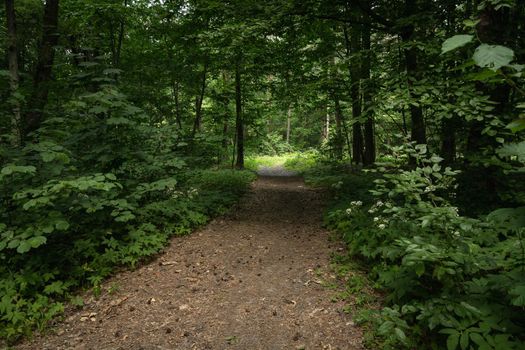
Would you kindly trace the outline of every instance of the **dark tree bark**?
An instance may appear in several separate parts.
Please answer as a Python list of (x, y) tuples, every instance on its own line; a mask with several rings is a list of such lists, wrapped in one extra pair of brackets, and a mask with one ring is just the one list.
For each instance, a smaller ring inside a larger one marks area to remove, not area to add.
[(194, 138), (197, 132), (201, 130), (202, 116), (202, 107), (206, 86), (207, 72), (209, 64), (205, 63), (203, 72), (202, 72), (200, 89), (199, 93), (196, 97), (195, 104), (195, 116), (193, 128), (192, 133), (192, 138)]
[[(364, 146), (362, 128), (360, 119), (362, 114), (361, 105), (360, 81), (361, 79), (361, 59), (355, 56), (361, 49), (360, 41), (361, 37), (361, 25), (353, 24), (350, 40), (350, 53), (354, 55), (350, 63), (351, 89), (350, 93), (352, 101), (352, 116), (353, 120), (352, 131), (353, 138), (352, 157), (352, 161), (357, 164), (363, 163), (364, 153)], [(348, 35), (346, 35), (347, 46), (348, 48)]]
[[(119, 36), (117, 41), (117, 45), (115, 55), (114, 62), (114, 66), (117, 67), (120, 65), (120, 61), (122, 48), (123, 41), (125, 29), (125, 24), (124, 19), (121, 19), (120, 21)], [(128, 0), (124, 0), (124, 7), (127, 7)]]
[[(443, 163), (446, 165), (450, 165), (455, 161), (456, 153), (456, 138), (457, 116), (453, 111), (453, 114), (448, 118), (441, 119), (441, 155), (444, 159)], [(456, 6), (456, 0), (449, 0), (446, 5), (447, 13), (447, 36), (449, 37), (453, 35), (456, 30), (455, 26), (456, 20), (454, 10)], [(448, 99), (448, 103), (455, 104), (455, 97), (451, 93)], [(450, 68), (455, 67), (451, 63)]]
[(235, 71), (235, 87), (236, 95), (235, 93), (236, 111), (236, 136), (237, 150), (236, 169), (244, 169), (244, 128), (242, 108), (242, 90), (241, 81), (240, 60), (238, 60), (236, 64)]
[(43, 111), (47, 102), (49, 90), (49, 86), (52, 76), (52, 68), (54, 60), (55, 48), (58, 42), (58, 22), (59, 0), (47, 0), (44, 8), (43, 29), (43, 33), (38, 52), (38, 60), (34, 75), (33, 84), (33, 91), (29, 100), (29, 109), (26, 115), (25, 126), (25, 136), (39, 128), (43, 119)]
[(287, 110), (287, 116), (286, 135), (286, 143), (290, 144), (291, 126), (292, 108), (292, 107), (291, 103), (290, 103)]
[[(509, 38), (508, 34), (512, 23), (510, 20), (510, 13), (504, 8), (497, 10), (488, 5), (480, 15), (477, 27), (477, 34), (481, 41), (485, 43), (504, 45), (510, 46)], [(477, 85), (477, 89), (484, 94), (490, 96), (490, 100), (496, 103), (494, 113), (497, 115), (502, 115), (508, 107), (511, 89), (508, 84), (499, 84), (495, 86), (492, 84), (480, 84)], [(469, 128), (466, 155), (475, 154), (482, 148), (487, 146), (494, 147), (496, 142), (491, 137), (481, 134), (485, 126), (483, 122), (477, 121), (472, 121)]]
[[(414, 35), (415, 29), (413, 24), (406, 24), (401, 31), (401, 38), (403, 43), (408, 46), (404, 50), (405, 64), (407, 75), (408, 92), (411, 100), (417, 100), (413, 90), (413, 83), (419, 79), (420, 72), (418, 68), (417, 53), (416, 48), (410, 45), (410, 41), (414, 40)], [(410, 104), (411, 126), (411, 140), (416, 142), (418, 144), (426, 144), (426, 129), (422, 109), (419, 105)], [(408, 18), (417, 13), (417, 4), (416, 0), (405, 0), (405, 17)]]
[(17, 147), (21, 145), (21, 121), (20, 104), (19, 100), (15, 95), (18, 89), (19, 85), (18, 56), (17, 42), (16, 25), (16, 17), (14, 5), (14, 0), (5, 0), (6, 12), (6, 16), (8, 33), (8, 60), (10, 79), (10, 87), (12, 99), (12, 113), (11, 122), (13, 137), (13, 146)]
[(370, 165), (374, 163), (376, 159), (375, 138), (375, 133), (374, 116), (371, 109), (372, 105), (372, 86), (370, 78), (371, 60), (371, 41), (370, 43), (371, 32), (369, 26), (364, 26), (362, 33), (362, 47), (363, 51), (362, 68), (362, 78), (364, 82), (363, 89), (363, 104), (367, 118), (365, 122), (364, 131), (364, 146), (363, 165)]
[(340, 101), (338, 97), (334, 95), (335, 113), (336, 132), (334, 146), (335, 159), (341, 160), (343, 156), (344, 141), (343, 134), (343, 123), (344, 123), (342, 110), (340, 105)]
[(182, 131), (182, 125), (181, 114), (179, 96), (179, 83), (178, 81), (174, 79), (172, 85), (173, 96), (175, 104), (175, 117), (177, 125), (180, 131), (181, 129)]
[(456, 121), (452, 118), (446, 118), (442, 120), (441, 127), (441, 156), (443, 157), (445, 165), (450, 165), (455, 161), (456, 149)]

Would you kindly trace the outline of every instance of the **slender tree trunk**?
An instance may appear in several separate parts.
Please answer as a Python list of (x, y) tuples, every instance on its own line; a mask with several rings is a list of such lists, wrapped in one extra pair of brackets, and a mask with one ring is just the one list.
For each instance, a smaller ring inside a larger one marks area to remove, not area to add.
[[(508, 45), (508, 39), (505, 34), (508, 33), (510, 21), (504, 7), (497, 11), (491, 6), (487, 6), (480, 15), (479, 22), (477, 26), (477, 34), (482, 42), (493, 44)], [(476, 89), (485, 95), (490, 96), (490, 100), (496, 103), (493, 113), (500, 116), (508, 111), (511, 90), (508, 84), (500, 84), (496, 85), (479, 83)], [(485, 126), (483, 122), (473, 120), (470, 125), (466, 152), (466, 156), (478, 154), (480, 148), (489, 146), (494, 148), (495, 144), (494, 139), (481, 133)]]
[(49, 91), (49, 84), (51, 80), (53, 62), (55, 53), (54, 48), (58, 42), (58, 22), (59, 0), (47, 0), (45, 5), (43, 23), (43, 34), (41, 42), (39, 46), (38, 55), (38, 61), (35, 72), (33, 83), (33, 91), (29, 101), (29, 110), (26, 116), (25, 136), (39, 128), (42, 122), (43, 116), (43, 111), (47, 102)]
[[(123, 41), (125, 29), (125, 24), (123, 19), (121, 19), (120, 22), (119, 34), (115, 55), (114, 64), (117, 68), (120, 64), (120, 61)], [(128, 1), (128, 0), (124, 0), (124, 6), (126, 9)]]
[(325, 142), (327, 142), (329, 141), (330, 133), (330, 110), (328, 105), (327, 104), (326, 110), (326, 114), (324, 122), (323, 133), (323, 135), (322, 135)]
[[(402, 41), (406, 46), (404, 50), (405, 64), (407, 75), (408, 92), (411, 100), (415, 100), (417, 99), (414, 93), (413, 85), (419, 78), (419, 74), (416, 48), (409, 46), (410, 42), (413, 38), (415, 29), (413, 24), (408, 24), (402, 29), (401, 36)], [(419, 105), (417, 107), (412, 103), (410, 104), (411, 126), (411, 140), (416, 142), (418, 144), (426, 144), (426, 129), (422, 109)], [(417, 4), (416, 0), (405, 0), (405, 17), (413, 16), (417, 11)]]
[(244, 169), (244, 127), (242, 109), (242, 90), (241, 81), (240, 60), (236, 63), (235, 76), (235, 89), (236, 93), (235, 97), (236, 107), (236, 126), (237, 152), (236, 169)]
[(443, 119), (441, 125), (441, 155), (444, 160), (444, 164), (449, 165), (453, 163), (455, 159), (456, 149), (456, 139), (455, 135), (456, 129), (455, 121), (452, 117)]
[(179, 83), (178, 81), (174, 79), (172, 84), (174, 103), (175, 101), (175, 114), (176, 122), (178, 126), (179, 130), (182, 130), (181, 111), (180, 111), (179, 90)]
[(228, 121), (226, 117), (223, 123), (222, 138), (221, 147), (222, 145), (222, 150), (219, 151), (219, 158), (218, 162), (220, 166), (224, 159), (227, 159), (228, 145)]
[[(456, 138), (457, 114), (453, 111), (452, 114), (449, 118), (443, 118), (441, 122), (441, 155), (444, 159), (443, 163), (446, 165), (450, 165), (455, 161), (456, 149)], [(455, 24), (456, 15), (454, 12), (456, 5), (456, 0), (449, 0), (447, 3), (447, 24), (448, 22), (447, 31), (447, 37), (452, 36), (456, 31)], [(449, 95), (448, 102), (454, 106), (456, 98), (451, 92)], [(454, 62), (449, 65), (450, 69), (454, 68)], [(453, 76), (458, 76), (454, 72)]]
[(334, 97), (335, 111), (336, 133), (336, 141), (334, 146), (335, 155), (336, 159), (341, 160), (343, 156), (344, 141), (343, 134), (343, 123), (344, 123), (342, 110), (340, 104), (339, 98), (336, 96)]
[(12, 113), (11, 121), (13, 137), (13, 146), (17, 147), (21, 145), (21, 123), (20, 102), (16, 95), (19, 85), (18, 56), (16, 26), (16, 17), (14, 5), (14, 0), (7, 0), (5, 1), (8, 32), (8, 59), (10, 78), (10, 85), (12, 105)]
[(351, 62), (350, 70), (351, 76), (351, 88), (352, 110), (353, 125), (352, 126), (353, 142), (352, 161), (357, 164), (363, 163), (363, 157), (364, 147), (361, 120), (361, 96), (360, 89), (361, 59), (356, 55), (360, 52), (361, 44), (360, 46), (361, 30), (360, 25), (354, 24), (352, 30), (350, 41), (350, 51), (353, 56)]
[(192, 138), (194, 138), (197, 132), (201, 130), (202, 116), (202, 105), (204, 97), (206, 85), (207, 71), (208, 67), (208, 63), (205, 63), (204, 68), (201, 79), (201, 84), (199, 93), (196, 97), (195, 104), (195, 116), (193, 128), (192, 133)]
[(291, 102), (288, 107), (287, 114), (287, 120), (286, 139), (286, 143), (290, 143), (291, 126), (292, 108)]
[(363, 51), (362, 68), (362, 79), (364, 80), (363, 89), (363, 101), (365, 112), (367, 117), (364, 128), (364, 148), (363, 165), (370, 165), (374, 163), (376, 158), (375, 139), (375, 132), (374, 117), (372, 109), (372, 86), (370, 77), (371, 61), (371, 44), (370, 40), (371, 34), (370, 27), (364, 24), (362, 34), (362, 47)]

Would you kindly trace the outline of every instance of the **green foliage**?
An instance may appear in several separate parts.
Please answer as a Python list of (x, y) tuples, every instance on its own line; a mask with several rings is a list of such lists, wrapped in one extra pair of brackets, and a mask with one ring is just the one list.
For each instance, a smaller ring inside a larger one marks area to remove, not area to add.
[(12, 341), (29, 334), (35, 328), (42, 330), (49, 320), (62, 312), (64, 304), (78, 288), (93, 287), (95, 291), (100, 290), (100, 283), (119, 265), (132, 267), (161, 250), (172, 235), (189, 233), (192, 229), (207, 222), (209, 218), (226, 212), (247, 189), (254, 176), (248, 172), (219, 171), (188, 169), (185, 161), (174, 153), (171, 141), (158, 145), (158, 138), (166, 138), (170, 130), (141, 124), (145, 114), (133, 105), (113, 86), (104, 86), (97, 92), (82, 95), (68, 103), (65, 112), (70, 118), (49, 118), (39, 132), (40, 140), (17, 150), (3, 144), (0, 150), (7, 158), (0, 170), (0, 187), (3, 203), (0, 212), (0, 337)]
[(474, 37), (473, 35), (461, 34), (460, 35), (456, 35), (444, 41), (442, 45), (441, 52), (442, 54), (459, 48), (464, 46), (472, 41)]
[(495, 71), (502, 67), (510, 64), (514, 58), (514, 54), (513, 50), (507, 47), (499, 45), (494, 45), (482, 44), (477, 47), (474, 53), (473, 58), (477, 65), (483, 68), (488, 68)]
[[(523, 289), (525, 258), (523, 235), (523, 208), (497, 210), (485, 218), (477, 219), (460, 216), (457, 208), (451, 204), (455, 190), (454, 179), (458, 172), (441, 165), (442, 158), (427, 153), (426, 146), (409, 146), (405, 151), (417, 160), (418, 166), (412, 169), (397, 168), (391, 164), (384, 164), (383, 175), (378, 179), (372, 193), (374, 197), (343, 197), (326, 216), (328, 226), (341, 233), (349, 246), (351, 253), (370, 264), (372, 277), (386, 293), (386, 306), (377, 317), (369, 318), (377, 324), (377, 335), (384, 339), (383, 349), (411, 348), (484, 349), (519, 349), (523, 347)], [(349, 198), (361, 198), (362, 202), (354, 200), (348, 206)]]

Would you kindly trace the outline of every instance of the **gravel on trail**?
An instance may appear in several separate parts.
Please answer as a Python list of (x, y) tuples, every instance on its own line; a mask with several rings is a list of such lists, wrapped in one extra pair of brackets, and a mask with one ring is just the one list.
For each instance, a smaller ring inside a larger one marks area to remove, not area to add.
[[(322, 212), (325, 199), (323, 192), (305, 187), (302, 179), (283, 169), (261, 169), (258, 179), (234, 211), (226, 217), (218, 218), (191, 235), (173, 238), (168, 246), (152, 261), (132, 271), (122, 271), (103, 283), (101, 296), (96, 298), (89, 292), (84, 295), (85, 305), (81, 310), (69, 306), (63, 320), (44, 334), (18, 345), (16, 349), (133, 349), (265, 349), (362, 349), (362, 331), (353, 322), (351, 316), (343, 312), (343, 302), (330, 300), (342, 288), (330, 267), (330, 257), (332, 253), (343, 249), (341, 243), (331, 241), (329, 232), (321, 227)], [(263, 174), (281, 175), (270, 177)]]

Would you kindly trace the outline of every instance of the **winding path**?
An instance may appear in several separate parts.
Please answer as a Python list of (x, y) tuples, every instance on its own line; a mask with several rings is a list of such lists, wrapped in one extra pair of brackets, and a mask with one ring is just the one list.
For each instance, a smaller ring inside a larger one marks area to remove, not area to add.
[[(341, 312), (342, 303), (329, 301), (337, 291), (322, 285), (338, 285), (329, 267), (331, 253), (340, 248), (337, 243), (329, 242), (329, 233), (321, 228), (323, 197), (322, 193), (305, 187), (301, 178), (292, 176), (260, 176), (234, 213), (225, 218), (217, 219), (202, 229), (187, 237), (176, 237), (156, 260), (133, 271), (122, 272), (104, 283), (102, 296), (97, 299), (88, 294), (82, 310), (67, 309), (64, 321), (60, 323), (47, 335), (35, 337), (34, 341), (19, 345), (19, 349), (211, 349), (362, 349), (360, 330), (353, 323), (350, 316)], [(266, 175), (294, 175), (266, 169), (260, 173)]]

